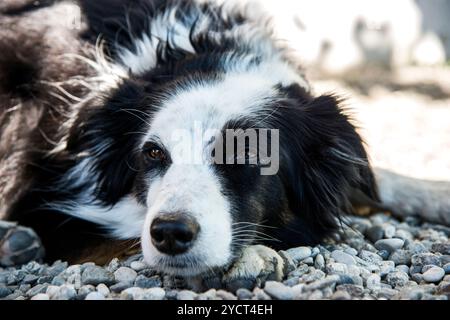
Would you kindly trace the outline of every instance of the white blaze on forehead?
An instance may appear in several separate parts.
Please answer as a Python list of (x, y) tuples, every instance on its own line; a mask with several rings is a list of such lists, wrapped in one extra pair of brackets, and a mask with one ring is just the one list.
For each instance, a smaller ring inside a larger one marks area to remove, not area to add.
[(170, 152), (172, 147), (178, 142), (173, 139), (174, 132), (178, 130), (189, 131), (192, 135), (199, 124), (203, 132), (210, 130), (221, 130), (226, 123), (231, 120), (236, 120), (242, 117), (250, 117), (262, 112), (270, 114), (270, 104), (277, 95), (276, 86), (280, 84), (286, 86), (297, 83), (307, 88), (307, 85), (301, 77), (286, 64), (280, 61), (274, 60), (252, 67), (248, 70), (229, 71), (221, 80), (202, 83), (195, 83), (179, 89), (170, 96), (162, 105), (152, 121), (148, 132), (142, 143), (154, 137), (158, 138)]

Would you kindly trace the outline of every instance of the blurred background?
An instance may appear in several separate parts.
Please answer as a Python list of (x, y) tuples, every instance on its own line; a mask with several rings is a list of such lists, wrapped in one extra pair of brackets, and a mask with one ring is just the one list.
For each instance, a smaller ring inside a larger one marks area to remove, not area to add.
[(450, 180), (450, 0), (347, 0), (343, 1), (327, 0), (244, 0), (260, 6), (271, 15), (277, 36), (294, 48), (316, 93), (335, 92), (345, 97), (369, 149), (369, 154), (374, 165), (390, 169), (400, 173), (419, 178), (437, 180)]

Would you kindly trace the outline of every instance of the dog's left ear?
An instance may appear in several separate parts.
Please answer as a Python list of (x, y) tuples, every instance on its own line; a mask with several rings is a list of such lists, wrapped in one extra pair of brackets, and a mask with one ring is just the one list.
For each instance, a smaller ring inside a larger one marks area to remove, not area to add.
[(333, 95), (325, 95), (317, 98), (289, 99), (288, 104), (279, 109), (279, 115), (284, 119), (276, 124), (280, 127), (280, 174), (287, 189), (290, 209), (296, 216), (294, 228), (300, 229), (303, 234), (303, 241), (312, 243), (320, 241), (338, 226), (337, 220), (343, 212), (352, 210), (351, 197), (355, 189), (376, 203), (378, 199), (375, 182), (361, 138), (340, 106), (341, 101)]
[(88, 25), (88, 30), (84, 36), (95, 42), (99, 36), (104, 40), (111, 54), (114, 54), (115, 49), (119, 46), (125, 48), (131, 48), (132, 38), (139, 38), (143, 32), (149, 30), (149, 23), (156, 8), (162, 5), (165, 2), (161, 0), (79, 0), (80, 6)]

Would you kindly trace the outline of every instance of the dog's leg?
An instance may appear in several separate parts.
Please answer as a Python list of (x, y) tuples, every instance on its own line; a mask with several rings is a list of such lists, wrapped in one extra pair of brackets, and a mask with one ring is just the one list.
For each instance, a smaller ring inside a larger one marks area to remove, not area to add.
[(251, 290), (256, 286), (262, 286), (267, 280), (281, 281), (283, 277), (284, 260), (277, 252), (272, 249), (262, 245), (253, 245), (245, 248), (238, 259), (224, 272), (219, 272), (210, 275), (210, 277), (203, 275), (196, 277), (185, 279), (188, 287), (195, 291), (203, 291), (212, 288), (225, 288), (233, 292), (240, 288), (246, 288)]
[(411, 178), (400, 175), (383, 169), (375, 168), (374, 170), (381, 200), (382, 206), (386, 208), (394, 215), (400, 217), (413, 216), (417, 216), (426, 221), (450, 226), (450, 182), (430, 181)]
[(0, 266), (5, 267), (24, 264), (30, 261), (43, 259), (44, 254), (44, 250), (39, 238), (32, 229), (20, 226), (14, 223), (0, 220)]
[(262, 285), (266, 280), (282, 281), (283, 275), (284, 261), (276, 251), (265, 246), (259, 245), (254, 245), (244, 249), (240, 257), (225, 274), (222, 280), (225, 287), (230, 290), (233, 291), (243, 287), (252, 288), (256, 285)]

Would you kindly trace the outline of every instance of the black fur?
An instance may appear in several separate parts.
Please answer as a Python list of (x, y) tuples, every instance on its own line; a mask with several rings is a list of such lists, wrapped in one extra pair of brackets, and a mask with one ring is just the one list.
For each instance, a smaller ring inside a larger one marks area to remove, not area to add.
[[(62, 63), (54, 58), (61, 53), (45, 50), (30, 50), (26, 59), (20, 54), (24, 47), (0, 32), (0, 93), (4, 99), (0, 108), (0, 128), (3, 140), (0, 150), (7, 150), (0, 157), (0, 179), (16, 179), (12, 186), (0, 184), (1, 206), (6, 218), (34, 228), (42, 238), (50, 260), (75, 257), (94, 244), (109, 239), (100, 226), (65, 215), (51, 204), (74, 202), (93, 185), (98, 185), (92, 192), (93, 204), (111, 207), (127, 195), (134, 195), (144, 206), (149, 177), (164, 173), (171, 162), (157, 168), (149, 166), (143, 158), (139, 143), (146, 125), (150, 122), (162, 99), (171, 95), (175, 88), (181, 88), (193, 83), (218, 81), (232, 64), (237, 64), (250, 53), (255, 57), (248, 64), (256, 67), (261, 61), (261, 54), (232, 36), (213, 37), (207, 32), (198, 32), (197, 25), (186, 20), (191, 29), (190, 42), (195, 50), (195, 55), (178, 47), (170, 38), (158, 45), (156, 66), (144, 74), (131, 75), (116, 88), (78, 104), (64, 102), (50, 94), (51, 88), (39, 84), (76, 76), (87, 79), (91, 74), (77, 62)], [(316, 244), (337, 230), (339, 217), (350, 210), (350, 191), (357, 188), (374, 200), (378, 200), (375, 183), (361, 139), (339, 106), (340, 100), (333, 96), (314, 97), (298, 85), (286, 87), (280, 85), (275, 88), (279, 92), (270, 117), (264, 119), (265, 128), (280, 129), (280, 170), (276, 176), (261, 176), (257, 167), (245, 165), (216, 165), (215, 169), (223, 181), (223, 192), (232, 204), (233, 222), (249, 221), (273, 227), (261, 231), (278, 240), (266, 243), (278, 249), (299, 245)], [(87, 25), (80, 33), (72, 32), (69, 43), (75, 45), (62, 50), (87, 55), (81, 48), (92, 49), (99, 34), (106, 42), (109, 58), (115, 60), (119, 46), (133, 50), (133, 40), (149, 28), (149, 21), (155, 14), (179, 5), (179, 13), (212, 13), (212, 31), (223, 32), (245, 22), (245, 18), (237, 13), (222, 18), (221, 8), (210, 5), (197, 5), (190, 1), (162, 1), (80, 0)], [(11, 121), (18, 121), (26, 114), (23, 110), (6, 113), (12, 105), (26, 102), (38, 111), (38, 120), (32, 130), (10, 130)], [(87, 173), (89, 178), (79, 184), (75, 178), (69, 179), (67, 174), (87, 156), (91, 156), (94, 160)], [(224, 129), (236, 127), (244, 129), (260, 122), (262, 117), (256, 116), (241, 123), (228, 123)], [(21, 9), (15, 9), (14, 20), (19, 26), (13, 33), (26, 38), (29, 29), (20, 26)], [(66, 89), (84, 97), (89, 93), (81, 85), (66, 85)], [(27, 43), (43, 45), (40, 39), (49, 30), (44, 28), (39, 35), (31, 35)], [(35, 18), (51, 7), (51, 2), (44, 2), (45, 6), (32, 10)], [(68, 136), (67, 145), (54, 153), (55, 144)], [(13, 142), (21, 142), (22, 151), (13, 150)], [(15, 166), (11, 169), (6, 163), (14, 158)], [(22, 12), (29, 14), (29, 7), (23, 7)], [(44, 43), (53, 47), (57, 47), (55, 43)]]

